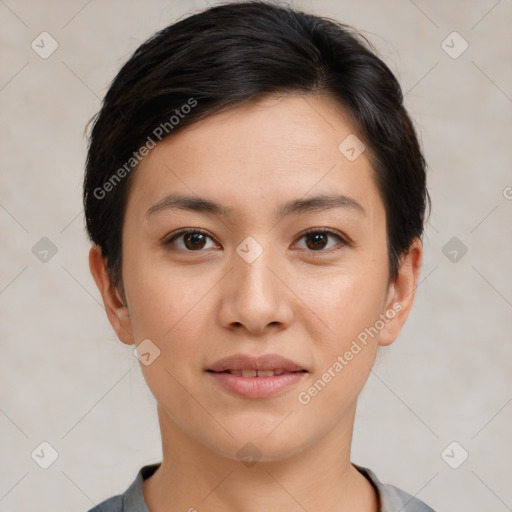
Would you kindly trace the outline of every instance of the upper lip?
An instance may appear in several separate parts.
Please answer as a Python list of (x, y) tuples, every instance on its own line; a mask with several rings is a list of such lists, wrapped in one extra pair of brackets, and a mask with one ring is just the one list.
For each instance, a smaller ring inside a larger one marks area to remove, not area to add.
[(303, 366), (277, 354), (267, 354), (259, 356), (254, 356), (243, 354), (236, 354), (231, 356), (221, 359), (214, 363), (208, 370), (216, 372), (222, 372), (228, 370), (281, 370), (290, 372), (299, 371), (307, 371)]

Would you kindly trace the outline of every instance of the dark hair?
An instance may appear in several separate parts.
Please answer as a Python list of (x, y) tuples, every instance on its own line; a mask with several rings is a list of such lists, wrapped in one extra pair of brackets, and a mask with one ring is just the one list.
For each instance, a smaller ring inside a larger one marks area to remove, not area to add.
[(351, 27), (330, 19), (295, 10), (290, 7), (259, 1), (248, 1), (218, 5), (183, 19), (159, 31), (139, 47), (115, 77), (96, 116), (90, 136), (84, 183), (84, 201), (86, 225), (91, 240), (100, 246), (113, 285), (122, 289), (122, 229), (126, 203), (134, 172), (143, 155), (160, 140), (203, 118), (272, 93), (326, 94), (334, 98), (350, 115), (354, 131), (367, 147), (377, 186), (385, 204), (390, 277), (396, 278), (400, 257), (408, 251), (413, 239), (423, 235), (425, 208), (430, 199), (426, 186), (425, 163), (413, 125), (405, 109), (400, 85), (391, 71), (376, 55), (372, 45)]

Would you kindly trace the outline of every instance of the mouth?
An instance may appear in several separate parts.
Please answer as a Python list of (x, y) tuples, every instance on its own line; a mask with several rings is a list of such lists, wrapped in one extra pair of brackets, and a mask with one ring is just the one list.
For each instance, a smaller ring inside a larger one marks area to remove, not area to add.
[(298, 363), (276, 354), (268, 354), (260, 356), (254, 356), (243, 354), (237, 354), (218, 361), (205, 371), (213, 377), (213, 381), (225, 391), (232, 395), (246, 399), (258, 399), (269, 398), (283, 393), (299, 383), (309, 371)]
[(218, 372), (211, 370), (206, 370), (213, 373), (228, 373), (232, 375), (239, 376), (247, 378), (256, 377), (270, 377), (277, 376), (285, 374), (298, 373), (306, 373), (306, 370), (288, 371), (282, 369), (268, 370), (261, 370), (247, 369), (239, 370), (231, 369)]
[(245, 354), (236, 354), (217, 361), (206, 370), (217, 373), (228, 372), (234, 375), (246, 377), (267, 377), (275, 375), (280, 375), (284, 373), (303, 372), (307, 372), (307, 369), (298, 363), (277, 354), (267, 354), (256, 356)]

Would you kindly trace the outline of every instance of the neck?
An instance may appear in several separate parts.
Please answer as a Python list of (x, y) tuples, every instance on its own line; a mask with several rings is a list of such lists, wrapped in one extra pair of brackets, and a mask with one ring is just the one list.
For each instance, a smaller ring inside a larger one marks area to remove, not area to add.
[(221, 512), (254, 512), (259, 511), (306, 510), (310, 512), (376, 512), (378, 508), (377, 497), (370, 482), (350, 464), (350, 449), (355, 408), (350, 417), (316, 443), (284, 459), (269, 461), (263, 459), (253, 464), (226, 457), (187, 436), (159, 407), (159, 418), (162, 437), (163, 457), (162, 463), (155, 473), (143, 483), (143, 491), (146, 502), (152, 512), (185, 510), (189, 511), (213, 510)]

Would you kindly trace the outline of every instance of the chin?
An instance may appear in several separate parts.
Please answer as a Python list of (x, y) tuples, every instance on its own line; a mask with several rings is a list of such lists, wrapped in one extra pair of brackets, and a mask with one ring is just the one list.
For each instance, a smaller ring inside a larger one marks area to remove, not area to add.
[(232, 428), (227, 430), (234, 436), (227, 439), (225, 436), (221, 443), (217, 438), (211, 442), (207, 443), (212, 451), (228, 459), (240, 461), (250, 467), (257, 462), (275, 462), (287, 459), (306, 449), (308, 445), (312, 443), (303, 437), (299, 438), (297, 431), (293, 432), (288, 429), (283, 428), (281, 432), (278, 432), (279, 426), (277, 430), (267, 429), (263, 431), (256, 429), (245, 429), (236, 430)]

